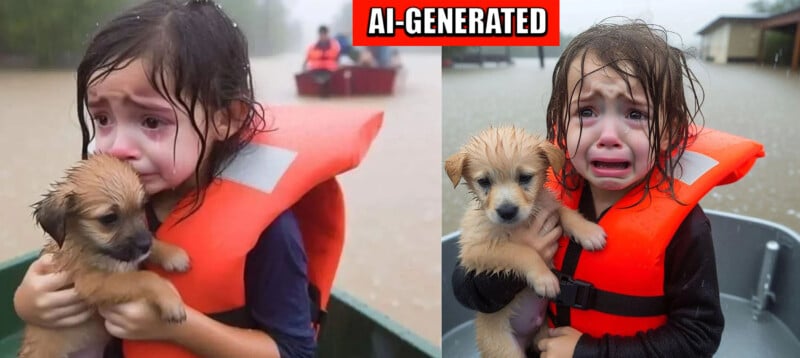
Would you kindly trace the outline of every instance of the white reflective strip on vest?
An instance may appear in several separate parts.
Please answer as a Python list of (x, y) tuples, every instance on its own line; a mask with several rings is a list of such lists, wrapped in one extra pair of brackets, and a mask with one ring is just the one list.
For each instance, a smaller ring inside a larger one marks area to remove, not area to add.
[(259, 190), (268, 193), (272, 192), (279, 181), (294, 160), (297, 155), (295, 151), (273, 146), (253, 143), (248, 143), (239, 153), (235, 158), (235, 160), (228, 165), (221, 174), (221, 177)]
[(698, 179), (719, 163), (718, 161), (701, 153), (689, 151), (685, 151), (680, 161), (680, 165), (676, 169), (676, 173), (675, 178), (683, 182), (688, 185), (691, 185)]

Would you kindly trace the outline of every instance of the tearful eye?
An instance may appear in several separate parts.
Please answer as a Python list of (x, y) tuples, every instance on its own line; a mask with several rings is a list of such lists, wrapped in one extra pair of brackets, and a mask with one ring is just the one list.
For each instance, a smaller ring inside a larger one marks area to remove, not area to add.
[(590, 109), (583, 109), (579, 111), (579, 115), (581, 118), (585, 117), (589, 117), (593, 116), (594, 112)]
[(104, 215), (98, 218), (98, 219), (102, 224), (106, 225), (110, 225), (114, 223), (118, 220), (118, 215), (114, 213)]
[(638, 111), (632, 111), (629, 115), (628, 117), (633, 120), (641, 120), (646, 119), (646, 117), (642, 112)]
[(155, 129), (159, 127), (160, 123), (161, 122), (157, 119), (152, 117), (148, 117), (147, 119), (146, 117), (143, 123), (146, 128), (151, 129)]
[(526, 185), (530, 184), (531, 180), (532, 180), (533, 176), (532, 174), (520, 174), (518, 178), (518, 182), (522, 185)]
[(476, 181), (478, 184), (480, 186), (485, 189), (488, 189), (491, 185), (491, 183), (489, 179), (487, 178), (481, 178)]
[(92, 119), (100, 126), (105, 126), (109, 124), (109, 119), (105, 116), (96, 116)]

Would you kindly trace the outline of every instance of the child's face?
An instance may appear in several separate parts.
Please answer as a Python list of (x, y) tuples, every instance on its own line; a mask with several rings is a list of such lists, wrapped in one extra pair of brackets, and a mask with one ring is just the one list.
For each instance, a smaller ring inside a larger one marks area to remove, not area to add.
[[(112, 72), (105, 78), (94, 83), (88, 90), (88, 108), (91, 114), (96, 132), (96, 146), (97, 150), (130, 162), (139, 174), (147, 194), (154, 194), (167, 189), (175, 189), (192, 177), (195, 171), (195, 166), (200, 156), (201, 139), (193, 129), (189, 116), (178, 107), (174, 107), (150, 85), (142, 61), (134, 60), (126, 68)], [(203, 111), (196, 111), (195, 117), (201, 119), (198, 127), (203, 128)]]
[[(644, 90), (638, 80), (630, 78), (632, 98), (624, 80), (617, 72), (610, 68), (600, 69), (604, 65), (590, 52), (585, 58), (583, 83), (571, 96), (569, 108), (569, 124), (567, 128), (567, 146), (568, 156), (576, 171), (589, 182), (594, 193), (607, 192), (616, 192), (623, 194), (640, 182), (653, 167), (653, 161), (650, 154), (650, 143), (647, 131), (651, 115), (648, 108)], [(568, 90), (572, 91), (582, 76), (580, 63), (581, 59), (577, 58), (570, 66), (568, 74)]]

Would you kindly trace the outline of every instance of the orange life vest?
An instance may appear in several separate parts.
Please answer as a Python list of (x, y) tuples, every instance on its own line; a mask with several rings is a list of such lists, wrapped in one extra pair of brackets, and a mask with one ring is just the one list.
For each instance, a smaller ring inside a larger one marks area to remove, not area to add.
[(318, 42), (310, 46), (307, 52), (306, 70), (311, 70), (322, 69), (331, 71), (335, 71), (338, 67), (338, 59), (340, 50), (340, 46), (337, 40), (332, 38), (328, 40), (329, 46), (323, 49)]
[[(609, 209), (600, 219), (599, 223), (607, 233), (607, 246), (598, 252), (580, 251), (573, 274), (562, 276), (562, 290), (557, 300), (561, 302), (561, 313), (568, 309), (568, 324), (578, 330), (597, 338), (605, 334), (632, 336), (637, 332), (659, 327), (668, 321), (664, 304), (664, 262), (666, 249), (680, 225), (694, 207), (713, 187), (737, 181), (749, 171), (757, 159), (764, 156), (763, 145), (754, 141), (706, 128), (691, 138), (681, 162), (682, 169), (676, 169), (675, 195), (684, 205), (679, 204), (667, 194), (651, 189), (648, 196), (641, 202), (643, 185), (633, 189)], [(577, 209), (581, 191), (565, 193), (551, 174), (550, 187), (559, 193), (563, 204)], [(563, 271), (568, 238), (561, 238), (554, 260), (556, 268)], [(556, 303), (551, 302), (551, 312), (558, 312)], [(653, 177), (651, 187), (659, 180)]]
[[(179, 291), (185, 304), (206, 314), (230, 311), (245, 306), (244, 270), (247, 253), (254, 247), (262, 233), (279, 214), (291, 208), (298, 221), (308, 259), (309, 281), (320, 290), (321, 309), (326, 307), (343, 246), (345, 218), (343, 197), (335, 176), (358, 166), (382, 124), (382, 112), (374, 111), (292, 107), (271, 108), (275, 130), (258, 135), (238, 155), (215, 181), (208, 187), (201, 207), (183, 221), (178, 221), (189, 209), (180, 205), (166, 218), (156, 233), (158, 239), (176, 244), (186, 250), (191, 259), (191, 269), (186, 273), (168, 273), (156, 268), (150, 268), (171, 281)], [(165, 357), (194, 357), (182, 347), (158, 342), (142, 341), (123, 341), (123, 351), (126, 358)]]

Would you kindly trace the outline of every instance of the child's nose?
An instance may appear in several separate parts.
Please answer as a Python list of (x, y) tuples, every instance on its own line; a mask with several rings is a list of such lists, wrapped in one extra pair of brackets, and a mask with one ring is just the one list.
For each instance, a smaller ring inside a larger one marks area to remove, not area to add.
[(110, 148), (105, 152), (121, 160), (134, 160), (139, 158), (141, 153), (135, 139), (128, 136), (123, 133), (119, 133), (116, 137)]
[(599, 124), (601, 128), (601, 132), (597, 142), (597, 146), (603, 148), (616, 148), (621, 147), (622, 143), (620, 136), (620, 124), (618, 120), (614, 120), (614, 118), (603, 118)]

